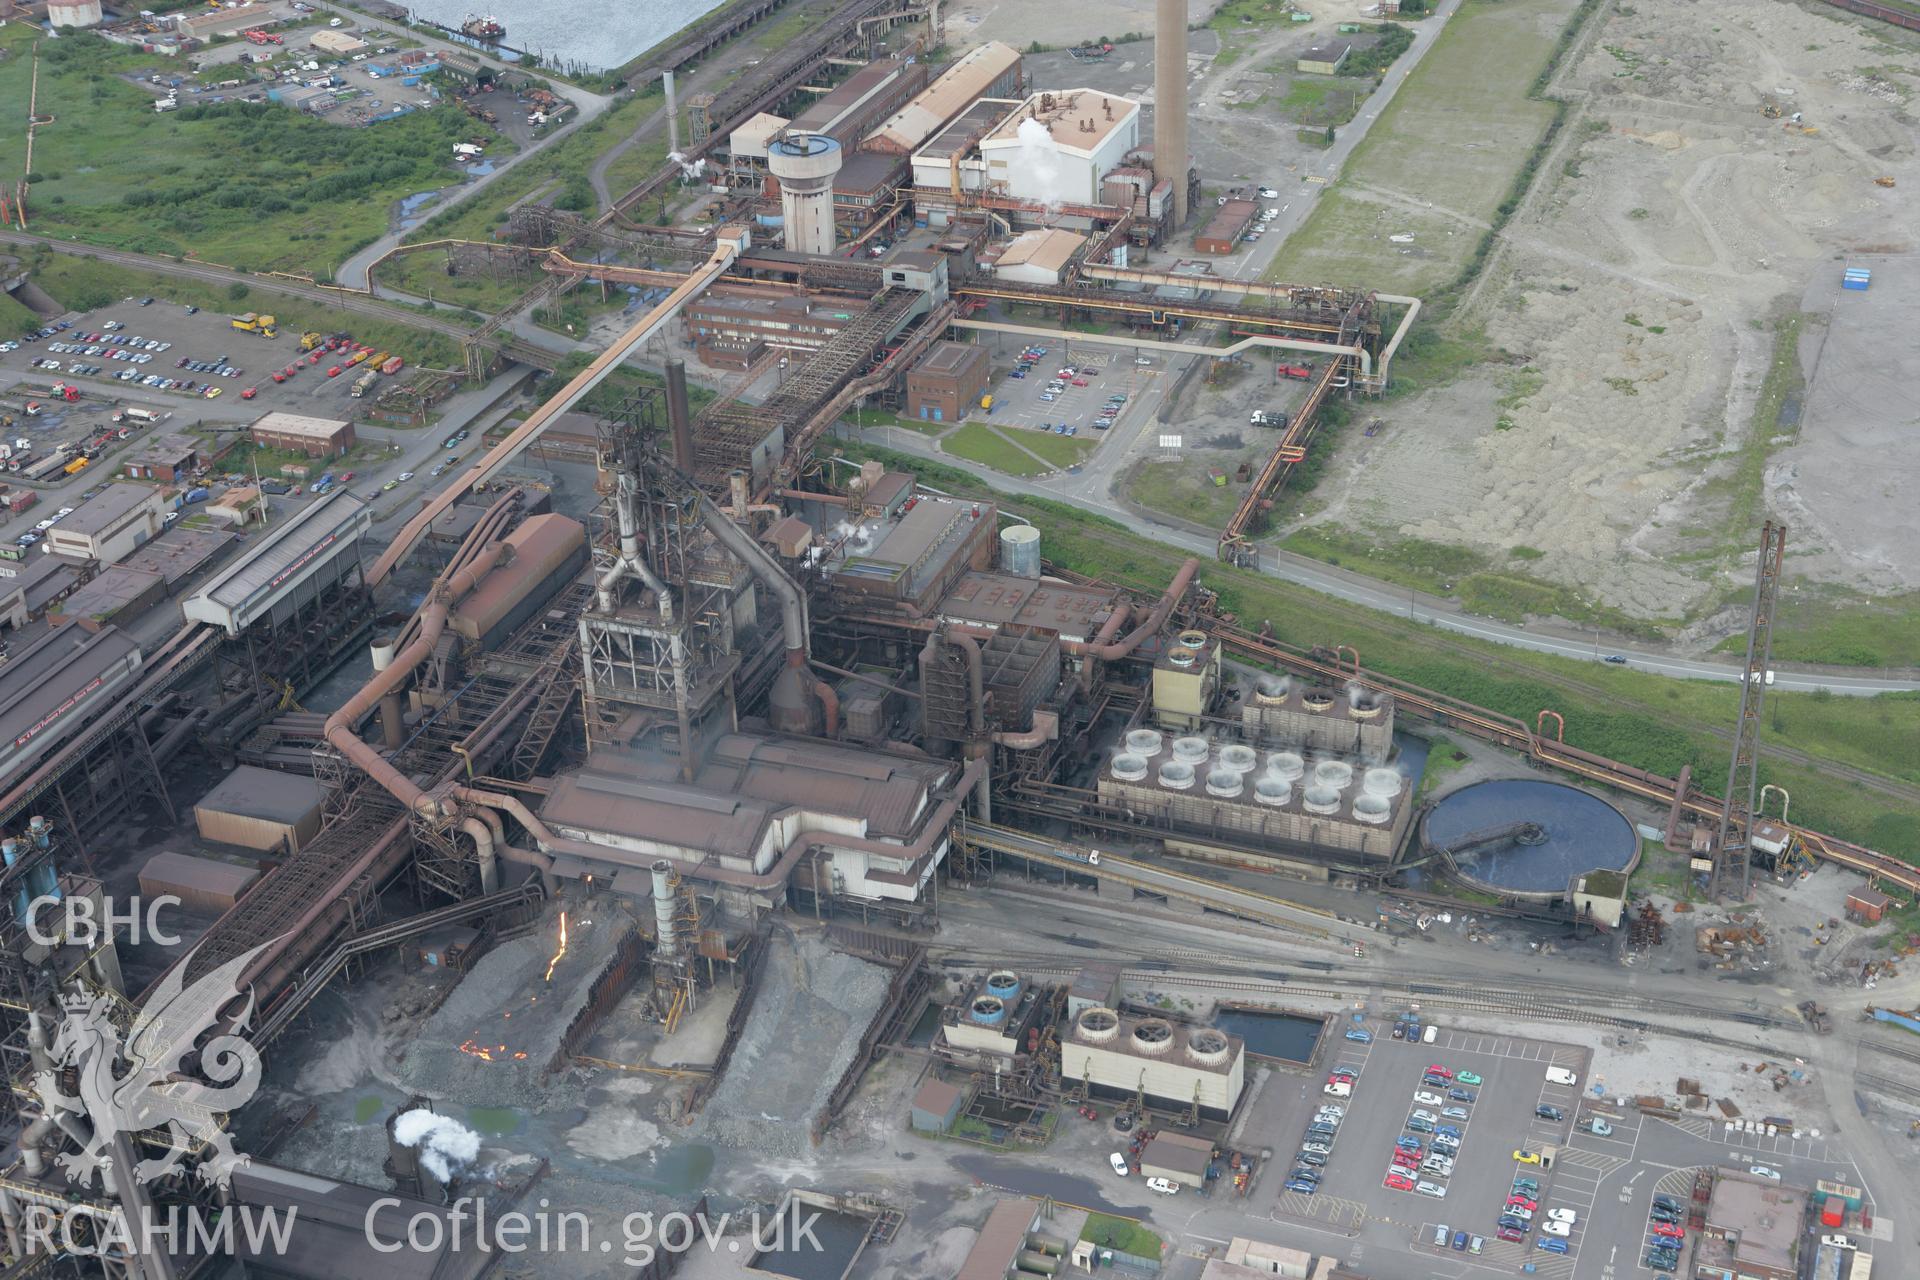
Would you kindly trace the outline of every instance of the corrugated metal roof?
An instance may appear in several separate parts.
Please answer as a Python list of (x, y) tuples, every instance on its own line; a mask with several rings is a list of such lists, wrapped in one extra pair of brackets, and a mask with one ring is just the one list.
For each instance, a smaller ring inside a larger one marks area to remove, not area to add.
[(146, 504), (158, 504), (157, 492), (149, 486), (129, 483), (109, 484), (105, 492), (85, 502), (58, 526), (63, 533), (90, 536), (101, 532), (116, 524), (129, 513)]
[(1010, 46), (997, 42), (987, 42), (968, 52), (905, 107), (867, 137), (869, 141), (910, 153), (992, 88), (995, 82), (1020, 63), (1020, 54)]
[(337, 432), (350, 424), (344, 421), (274, 411), (266, 414), (252, 424), (254, 430), (282, 435), (324, 440), (330, 438)]
[(955, 1280), (1005, 1280), (1025, 1245), (1026, 1237), (1037, 1219), (1037, 1208), (1033, 1201), (1021, 1199), (1003, 1199), (996, 1204), (957, 1275)]
[(1026, 265), (1057, 272), (1066, 266), (1074, 254), (1086, 241), (1086, 237), (1058, 228), (1024, 231), (1007, 244), (995, 265), (999, 268)]
[(236, 635), (251, 621), (250, 612), (306, 570), (326, 562), (330, 555), (346, 550), (372, 524), (366, 501), (345, 490), (337, 489), (316, 500), (260, 542), (251, 553), (235, 561), (182, 603), (185, 617), (222, 626)]
[(167, 850), (156, 854), (145, 863), (138, 876), (142, 886), (175, 886), (187, 888), (212, 896), (236, 897), (261, 875), (257, 868)]

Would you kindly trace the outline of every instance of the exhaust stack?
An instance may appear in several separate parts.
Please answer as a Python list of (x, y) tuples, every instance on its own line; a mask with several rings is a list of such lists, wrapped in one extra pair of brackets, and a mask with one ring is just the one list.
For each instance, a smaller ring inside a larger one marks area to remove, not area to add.
[(1188, 83), (1188, 0), (1157, 0), (1155, 45), (1154, 178), (1171, 182), (1175, 227), (1183, 226), (1189, 214), (1187, 182), (1189, 163), (1187, 87)]

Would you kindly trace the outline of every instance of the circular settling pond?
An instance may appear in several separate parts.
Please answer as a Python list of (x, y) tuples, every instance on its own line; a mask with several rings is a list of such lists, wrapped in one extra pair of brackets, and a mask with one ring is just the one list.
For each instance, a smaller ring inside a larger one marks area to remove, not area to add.
[(1456, 848), (1454, 862), (1461, 877), (1472, 885), (1498, 895), (1542, 899), (1565, 896), (1576, 876), (1595, 871), (1630, 871), (1638, 859), (1640, 842), (1631, 822), (1611, 804), (1584, 791), (1562, 784), (1526, 779), (1479, 782), (1446, 796), (1428, 813), (1421, 831), (1426, 849)]

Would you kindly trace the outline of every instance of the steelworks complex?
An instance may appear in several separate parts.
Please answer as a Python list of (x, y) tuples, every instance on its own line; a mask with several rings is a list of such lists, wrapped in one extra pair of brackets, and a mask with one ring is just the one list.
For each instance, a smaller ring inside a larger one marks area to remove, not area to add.
[[(875, 461), (830, 467), (818, 442), (856, 404), (949, 423), (980, 404), (989, 372), (971, 320), (984, 304), (1039, 307), (1045, 323), (1121, 321), (1110, 344), (1156, 343), (1182, 323), (1221, 323), (1254, 347), (1313, 355), (1316, 399), (1380, 391), (1415, 300), (1137, 269), (1129, 257), (1164, 244), (1199, 197), (1181, 120), (1143, 136), (1140, 103), (1090, 88), (1035, 88), (1016, 49), (988, 42), (929, 67), (924, 31), (899, 56), (794, 63), (831, 81), (764, 100), (690, 104), (716, 215), (707, 229), (654, 228), (646, 267), (599, 261), (557, 209), (519, 210), (514, 224), (553, 277), (659, 289), (592, 364), (478, 449), (429, 497), (388, 509), (336, 487), (238, 540), (171, 529), (161, 488), (115, 483), (58, 525), (39, 559), (74, 573), (72, 617), (44, 611), (0, 670), (0, 827), (8, 833), (0, 910), (0, 1024), (20, 1155), (0, 1190), (9, 1232), (22, 1204), (303, 1206), (295, 1249), (258, 1265), (279, 1277), (390, 1274), (339, 1226), (381, 1195), (445, 1224), (474, 1196), (504, 1210), (564, 1162), (518, 1169), (437, 1155), (421, 1136), (501, 1088), (530, 1116), (584, 1065), (642, 1084), (714, 1147), (778, 1129), (795, 1163), (841, 1121), (883, 1044), (917, 1036), (915, 1124), (1032, 1137), (1097, 1104), (1128, 1117), (1136, 1170), (1186, 1187), (1251, 1186), (1266, 1159), (1232, 1144), (1265, 1071), (1227, 1003), (1133, 1003), (1116, 963), (989, 968), (943, 980), (927, 957), (946, 899), (1015, 872), (1125, 911), (1208, 910), (1238, 926), (1298, 926), (1298, 912), (1265, 892), (1281, 880), (1343, 890), (1461, 879), (1514, 915), (1591, 933), (1621, 928), (1634, 849), (1592, 859), (1548, 800), (1481, 796), (1469, 819), (1420, 798), (1428, 744), (1406, 722), (1440, 722), (1673, 808), (1670, 836), (1710, 817), (1678, 782), (1556, 748), (1502, 718), (1368, 672), (1350, 650), (1299, 652), (1234, 624), (1193, 559), (1162, 582), (1121, 587), (1050, 565), (1039, 530), (995, 503), (937, 492)], [(182, 1055), (213, 1029), (241, 1029), (274, 1068), (341, 1014), (326, 1000), (386, 962), (423, 987), (394, 1002), (375, 1103), (383, 1174), (308, 1174), (293, 1157), (306, 1118), (207, 1110), (116, 1136), (123, 1150), (217, 1159), (230, 1132), (276, 1135), (226, 1189), (184, 1176), (91, 1189), (69, 1176), (86, 1116), (28, 1087), (70, 1044), (50, 1037), (73, 990), (139, 1011), (210, 975), (169, 1018)], [(192, 952), (162, 954), (127, 937), (40, 943), (26, 927), (33, 900), (133, 883), (182, 896), (199, 915)], [(587, 416), (581, 403), (623, 360), (672, 328), (713, 366), (781, 375), (758, 404), (723, 395), (695, 412), (683, 366)], [(1052, 1274), (1071, 1252), (1023, 1203), (994, 1213), (962, 1275)], [(250, 426), (256, 444), (322, 459), (354, 447), (353, 424), (274, 412)], [(885, 1203), (800, 1190), (854, 1232), (841, 1275), (900, 1224)], [(593, 461), (590, 479), (566, 481), (521, 456), (552, 425)], [(830, 1053), (786, 1061), (752, 1038), (762, 1023), (832, 1028)], [(136, 1242), (108, 1258), (110, 1275), (175, 1275), (165, 1249)], [(1306, 1255), (1241, 1240), (1228, 1268), (1305, 1266)], [(442, 1250), (391, 1274), (479, 1275)], [(692, 1205), (701, 1187), (659, 1175), (645, 1194)], [(722, 1274), (803, 1274), (766, 1251)], [(916, 29), (939, 8), (911, 4), (873, 20)], [(1157, 100), (1185, 101), (1184, 24), (1179, 57)], [(1273, 466), (1305, 456), (1290, 433)]]

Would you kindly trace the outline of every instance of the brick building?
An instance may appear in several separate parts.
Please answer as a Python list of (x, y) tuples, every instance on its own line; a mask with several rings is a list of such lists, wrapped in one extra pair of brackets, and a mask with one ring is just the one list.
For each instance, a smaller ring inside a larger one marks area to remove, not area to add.
[(957, 421), (965, 417), (968, 410), (979, 403), (988, 383), (990, 361), (986, 351), (980, 346), (950, 341), (941, 341), (933, 344), (929, 351), (907, 375), (907, 414), (920, 419), (939, 422)]
[(251, 428), (251, 438), (256, 445), (298, 453), (311, 457), (332, 457), (344, 455), (356, 441), (351, 422), (318, 418), (281, 412), (271, 412), (256, 421)]

